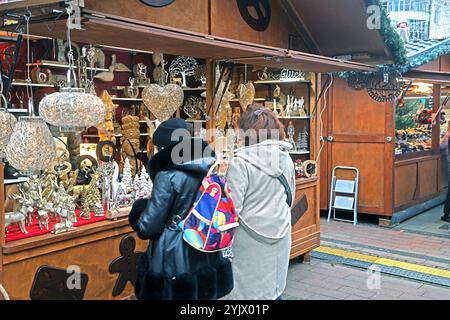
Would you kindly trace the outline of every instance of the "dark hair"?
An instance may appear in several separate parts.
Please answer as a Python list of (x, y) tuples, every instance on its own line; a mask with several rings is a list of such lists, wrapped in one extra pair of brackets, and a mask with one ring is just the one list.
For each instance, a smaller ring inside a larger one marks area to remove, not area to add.
[(238, 126), (241, 132), (240, 133), (244, 135), (244, 144), (247, 146), (253, 144), (259, 143), (266, 140), (284, 140), (285, 138), (284, 126), (272, 111), (259, 104), (252, 104), (247, 109), (240, 117), (238, 121)]

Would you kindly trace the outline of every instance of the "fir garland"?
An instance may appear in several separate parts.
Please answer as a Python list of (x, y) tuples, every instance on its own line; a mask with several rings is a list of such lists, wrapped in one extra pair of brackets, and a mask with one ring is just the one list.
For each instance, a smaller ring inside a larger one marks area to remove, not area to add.
[(379, 32), (382, 38), (392, 54), (393, 60), (395, 64), (402, 65), (407, 63), (406, 52), (403, 41), (396, 31), (393, 27), (390, 19), (386, 10), (382, 4), (380, 0), (366, 0), (367, 7), (373, 5), (378, 6), (381, 10), (381, 28)]

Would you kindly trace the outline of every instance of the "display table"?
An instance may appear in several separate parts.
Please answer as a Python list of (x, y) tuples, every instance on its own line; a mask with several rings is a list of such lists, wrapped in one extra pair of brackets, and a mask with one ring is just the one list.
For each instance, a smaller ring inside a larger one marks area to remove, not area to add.
[[(119, 251), (119, 244), (123, 237), (134, 232), (129, 226), (127, 218), (116, 221), (103, 221), (79, 227), (75, 231), (58, 235), (46, 234), (30, 238), (8, 242), (2, 248), (3, 254), (2, 259), (3, 284), (12, 299), (29, 299), (30, 291), (36, 271), (40, 267), (45, 265), (67, 269), (70, 266), (78, 266), (81, 272), (87, 273), (89, 278), (87, 288), (84, 299), (123, 299), (133, 295), (133, 287), (129, 282), (123, 293), (117, 297), (112, 297), (112, 291), (119, 274), (113, 274), (108, 271), (110, 263), (122, 254)], [(135, 236), (136, 242), (136, 252), (145, 251), (148, 243), (140, 240)]]

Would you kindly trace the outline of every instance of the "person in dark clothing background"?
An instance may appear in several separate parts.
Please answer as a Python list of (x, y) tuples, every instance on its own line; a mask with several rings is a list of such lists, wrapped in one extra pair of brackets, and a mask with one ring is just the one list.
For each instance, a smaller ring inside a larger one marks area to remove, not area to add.
[(442, 161), (443, 165), (447, 167), (447, 172), (449, 172), (449, 182), (446, 200), (445, 201), (444, 209), (443, 210), (444, 214), (441, 218), (441, 220), (445, 221), (450, 223), (450, 153), (450, 138), (449, 140), (450, 134), (450, 123), (447, 128), (447, 131), (444, 137), (442, 138), (440, 146), (441, 150), (441, 154), (447, 159), (442, 159)]
[[(136, 297), (143, 300), (207, 300), (219, 298), (231, 291), (233, 283), (231, 263), (228, 259), (224, 259), (221, 252), (215, 253), (204, 253), (196, 250), (184, 242), (189, 258), (189, 265), (194, 265), (195, 272), (167, 279), (169, 273), (178, 268), (178, 261), (166, 261), (164, 253), (172, 249), (174, 245), (163, 236), (167, 226), (174, 222), (172, 226), (186, 217), (194, 202), (202, 181), (215, 161), (214, 152), (206, 142), (198, 138), (192, 138), (185, 121), (181, 119), (171, 119), (160, 124), (153, 135), (153, 142), (159, 151), (149, 161), (148, 170), (153, 183), (153, 190), (150, 199), (137, 200), (133, 206), (129, 216), (129, 221), (131, 226), (142, 240), (151, 240), (145, 256), (138, 264), (138, 274), (135, 287)], [(179, 132), (185, 131), (181, 138), (172, 140), (174, 131)], [(176, 160), (177, 150), (182, 150), (182, 161)], [(205, 259), (209, 260), (205, 268), (203, 263)], [(162, 255), (163, 261), (157, 262)]]

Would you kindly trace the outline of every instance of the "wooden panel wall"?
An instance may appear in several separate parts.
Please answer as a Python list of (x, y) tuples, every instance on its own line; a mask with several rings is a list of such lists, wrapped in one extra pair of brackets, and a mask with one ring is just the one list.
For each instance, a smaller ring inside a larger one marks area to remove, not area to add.
[(319, 246), (320, 244), (320, 225), (319, 204), (318, 199), (319, 197), (317, 185), (317, 181), (310, 181), (312, 182), (298, 184), (296, 194), (296, 199), (298, 199), (305, 194), (308, 200), (308, 210), (295, 226), (292, 229), (292, 241), (291, 258), (304, 254)]
[(413, 205), (433, 198), (447, 190), (445, 190), (446, 182), (441, 177), (441, 155), (433, 155), (409, 160), (397, 161), (395, 167), (395, 187), (394, 191), (395, 207), (395, 211), (399, 211)]
[(440, 71), (443, 72), (450, 73), (450, 54), (448, 54), (444, 56), (441, 56), (440, 61)]
[[(351, 166), (360, 169), (360, 180), (358, 206), (358, 211), (362, 213), (368, 213), (380, 215), (392, 215), (392, 183), (394, 155), (393, 150), (393, 144), (387, 142), (386, 138), (394, 135), (394, 124), (393, 106), (389, 103), (378, 103), (369, 97), (366, 91), (355, 91), (348, 87), (345, 80), (337, 78), (334, 82), (328, 101), (325, 120), (326, 122), (324, 136), (333, 137), (333, 142), (327, 142), (321, 161), (326, 163), (327, 167), (321, 169), (322, 180), (326, 176), (327, 181), (321, 184), (321, 209), (328, 209), (328, 205), (332, 170), (336, 166)], [(342, 178), (349, 178), (344, 175)]]
[(417, 68), (416, 69), (421, 71), (425, 71), (438, 72), (440, 71), (440, 59), (435, 59), (437, 60), (434, 60), (429, 63), (424, 65)]
[(106, 13), (112, 15), (120, 16), (173, 28), (199, 33), (209, 34), (209, 0), (177, 0), (173, 3), (165, 7), (157, 8), (148, 6), (144, 4), (139, 0), (85, 0), (85, 8), (91, 10)]
[(116, 0), (85, 0), (86, 9), (112, 15), (178, 29), (198, 33), (211, 35), (246, 42), (288, 49), (289, 34), (299, 35), (298, 31), (280, 4), (280, 0), (271, 0), (272, 10), (271, 22), (267, 30), (260, 32), (253, 30), (242, 18), (235, 0), (177, 0), (166, 7), (156, 8), (145, 5), (139, 0), (130, 0), (126, 1)]
[(211, 0), (211, 34), (215, 36), (233, 39), (246, 42), (256, 43), (269, 46), (284, 48), (288, 49), (288, 34), (298, 34), (294, 26), (289, 20), (287, 15), (282, 8), (279, 0), (271, 0), (272, 12), (272, 16), (270, 26), (263, 32), (259, 32), (252, 29), (241, 17), (236, 1), (232, 0)]
[(395, 185), (394, 194), (395, 208), (400, 207), (406, 205), (417, 197), (418, 190), (418, 186), (417, 163), (401, 166), (395, 168)]

